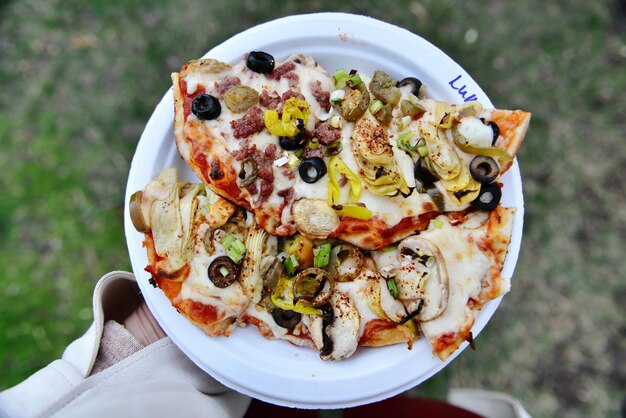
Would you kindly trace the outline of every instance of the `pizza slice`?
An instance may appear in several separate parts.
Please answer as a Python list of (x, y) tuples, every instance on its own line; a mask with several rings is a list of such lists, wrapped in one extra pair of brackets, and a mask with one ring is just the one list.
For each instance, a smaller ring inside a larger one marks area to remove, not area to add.
[(251, 214), (215, 194), (203, 184), (187, 182), (179, 178), (176, 169), (170, 168), (164, 170), (142, 190), (132, 196), (129, 206), (131, 220), (136, 229), (143, 234), (148, 257), (147, 271), (151, 274), (154, 285), (160, 288), (178, 311), (210, 336), (228, 336), (239, 326), (255, 325), (265, 338), (286, 340), (295, 345), (317, 349), (324, 360), (338, 360), (351, 356), (358, 346), (381, 346), (405, 343), (410, 347), (418, 336), (417, 327), (408, 318), (403, 304), (392, 297), (384, 279), (374, 269), (373, 261), (357, 248), (333, 241), (314, 242), (299, 234), (287, 239), (277, 239), (258, 225)]
[(380, 70), (371, 76), (340, 70), (331, 75), (308, 56), (297, 54), (277, 63), (270, 54), (254, 51), (233, 66), (211, 59), (191, 61), (172, 75), (175, 104), (175, 138), (180, 154), (203, 182), (219, 195), (253, 213), (258, 224), (272, 235), (291, 237), (296, 231), (312, 239), (336, 238), (368, 250), (377, 250), (426, 228), (439, 213), (461, 211), (474, 207), (493, 209), (497, 205), (501, 191), (500, 176), (509, 168), (526, 132), (530, 118), (529, 112), (486, 109), (476, 102), (457, 105), (438, 102), (425, 97), (425, 88), (417, 79), (409, 77), (397, 82)]
[(383, 275), (394, 282), (398, 289), (399, 296), (437, 355), (444, 360), (457, 350), (464, 341), (472, 341), (471, 329), (475, 320), (475, 316), (485, 303), (507, 293), (510, 288), (509, 280), (500, 276), (511, 236), (515, 209), (498, 207), (492, 211), (473, 211), (463, 214), (441, 215), (431, 221), (429, 227), (417, 235), (408, 237), (383, 252), (375, 252), (373, 256), (377, 266)]

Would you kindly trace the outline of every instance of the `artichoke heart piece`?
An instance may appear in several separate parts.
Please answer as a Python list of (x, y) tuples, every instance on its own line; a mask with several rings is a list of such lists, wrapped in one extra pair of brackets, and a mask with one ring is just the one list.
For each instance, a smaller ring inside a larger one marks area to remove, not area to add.
[(428, 159), (432, 170), (440, 179), (445, 180), (452, 179), (460, 175), (463, 168), (463, 164), (461, 159), (452, 145), (448, 142), (444, 130), (440, 136), (438, 131), (435, 127), (428, 125), (428, 129), (425, 129), (424, 136), (428, 154)]
[(173, 273), (179, 270), (187, 263), (190, 232), (193, 212), (197, 205), (192, 203), (190, 197), (194, 198), (198, 191), (188, 193), (181, 207), (179, 182), (177, 170), (172, 167), (164, 170), (144, 188), (143, 195), (145, 200), (151, 202), (149, 216), (156, 253), (167, 260), (167, 265), (163, 266), (167, 272)]
[(348, 91), (338, 108), (339, 112), (343, 118), (350, 122), (354, 122), (361, 118), (369, 106), (370, 100), (370, 96), (368, 90), (361, 91), (357, 89), (353, 89)]
[(246, 239), (246, 253), (239, 278), (239, 281), (246, 296), (254, 303), (258, 303), (261, 299), (263, 287), (263, 278), (261, 274), (261, 270), (263, 258), (263, 248), (268, 237), (267, 232), (255, 223), (249, 230)]
[(354, 151), (358, 153), (365, 160), (374, 165), (386, 165), (393, 161), (393, 152), (386, 131), (374, 117), (367, 111), (362, 118), (355, 124), (354, 131), (352, 135), (352, 143), (355, 148)]
[(353, 152), (358, 165), (370, 192), (379, 195), (394, 195), (400, 192), (407, 194), (409, 189), (398, 167), (393, 155), (393, 149), (389, 142), (386, 131), (370, 113), (366, 112), (364, 116), (356, 123), (352, 136)]
[(395, 87), (395, 83), (388, 74), (379, 70), (374, 72), (372, 79), (369, 85), (371, 92), (376, 98), (381, 100), (385, 103), (395, 107), (400, 100), (402, 94), (399, 88)]

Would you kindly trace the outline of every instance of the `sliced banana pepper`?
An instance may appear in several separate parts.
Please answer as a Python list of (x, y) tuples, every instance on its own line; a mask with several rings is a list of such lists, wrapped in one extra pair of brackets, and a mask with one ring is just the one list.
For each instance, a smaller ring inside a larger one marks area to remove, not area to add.
[(282, 136), (293, 137), (299, 132), (298, 125), (298, 119), (302, 120), (305, 126), (307, 124), (310, 113), (309, 105), (306, 101), (293, 97), (285, 102), (282, 113), (282, 118), (279, 118), (278, 112), (275, 110), (266, 110), (264, 113), (264, 124), (271, 134), (277, 136)]
[(281, 277), (279, 281), (271, 295), (272, 303), (279, 308), (285, 310), (289, 310), (308, 315), (321, 315), (321, 310), (307, 303), (300, 300), (294, 304), (293, 281), (294, 283), (295, 278)]
[(334, 156), (330, 158), (328, 166), (328, 172), (330, 180), (328, 184), (328, 204), (331, 206), (339, 204), (340, 187), (339, 180), (341, 175), (345, 176), (348, 180), (350, 185), (350, 192), (347, 204), (348, 203), (354, 203), (358, 201), (361, 195), (362, 187), (361, 181), (357, 176), (343, 161), (340, 157)]

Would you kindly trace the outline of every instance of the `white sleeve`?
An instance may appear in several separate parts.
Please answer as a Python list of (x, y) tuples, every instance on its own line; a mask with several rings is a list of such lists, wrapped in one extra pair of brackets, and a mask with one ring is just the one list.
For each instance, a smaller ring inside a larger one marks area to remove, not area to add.
[(199, 368), (181, 352), (169, 338), (164, 338), (144, 348), (103, 370), (92, 374), (103, 336), (105, 320), (112, 316), (107, 307), (115, 306), (127, 310), (133, 306), (119, 306), (119, 291), (126, 292), (137, 287), (133, 274), (122, 272), (112, 272), (102, 277), (95, 287), (93, 300), (94, 322), (85, 334), (67, 347), (60, 360), (56, 360), (17, 385), (0, 393), (0, 418), (8, 417), (15, 418), (79, 416), (143, 416), (148, 414), (153, 417), (186, 415), (199, 411), (212, 416), (227, 417), (242, 417), (249, 404), (250, 398), (228, 389)]

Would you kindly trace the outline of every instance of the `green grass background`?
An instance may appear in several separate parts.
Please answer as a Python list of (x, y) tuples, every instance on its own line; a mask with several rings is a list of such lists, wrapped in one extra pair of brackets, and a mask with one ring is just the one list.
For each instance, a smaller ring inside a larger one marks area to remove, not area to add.
[(606, 1), (568, 0), (469, 1), (435, 0), (385, 2), (369, 0), (286, 2), (271, 0), (202, 1), (7, 0), (0, 2), (0, 389), (12, 386), (59, 356), (65, 346), (84, 331), (91, 320), (91, 292), (98, 278), (111, 269), (130, 269), (122, 226), (125, 185), (131, 158), (144, 125), (170, 83), (169, 73), (234, 34), (255, 24), (290, 14), (324, 11), (342, 11), (369, 15), (413, 31), (437, 45), (470, 72), (499, 108), (522, 108), (534, 113), (531, 127), (518, 157), (523, 177), (526, 208), (524, 240), (512, 290), (477, 341), (478, 351), (467, 351), (442, 372), (408, 394), (444, 398), (448, 387), (474, 387), (506, 392), (521, 399), (534, 417), (616, 417), (626, 384), (626, 244), (626, 21), (624, 0)]

